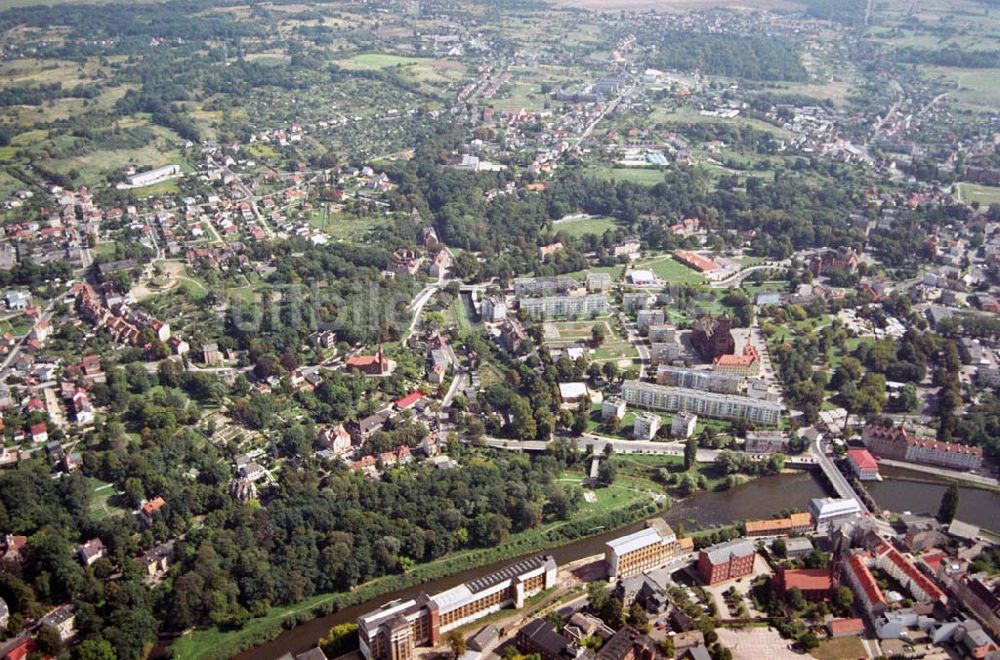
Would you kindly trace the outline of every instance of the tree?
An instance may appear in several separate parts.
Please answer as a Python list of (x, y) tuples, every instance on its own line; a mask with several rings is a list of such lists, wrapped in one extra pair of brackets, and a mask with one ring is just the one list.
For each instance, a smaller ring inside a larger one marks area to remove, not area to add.
[(466, 641), (463, 635), (457, 629), (448, 633), (446, 638), (446, 642), (456, 658), (461, 657), (466, 651)]
[(606, 332), (603, 322), (593, 325), (591, 333), (593, 346), (597, 347), (601, 346), (604, 342), (606, 338)]
[(47, 655), (56, 656), (62, 651), (62, 640), (58, 629), (53, 626), (47, 625), (41, 627), (36, 637), (37, 644), (40, 650)]
[(785, 558), (787, 555), (787, 547), (784, 539), (778, 538), (772, 544), (772, 549), (775, 555), (780, 558)]
[(798, 640), (802, 647), (807, 651), (817, 648), (819, 645), (819, 640), (816, 634), (810, 631), (800, 636)]
[(849, 612), (853, 606), (854, 600), (854, 595), (850, 588), (842, 585), (833, 596), (832, 602), (834, 606), (842, 612)]
[(942, 524), (950, 524), (953, 520), (957, 512), (959, 501), (959, 493), (957, 484), (952, 483), (942, 497), (937, 517)]
[(614, 361), (608, 361), (603, 363), (601, 369), (603, 374), (607, 380), (612, 382), (618, 379), (619, 375), (619, 369), (617, 363)]
[(88, 639), (81, 643), (77, 650), (77, 658), (80, 660), (116, 660), (117, 657), (112, 646), (107, 640), (101, 639)]
[(685, 470), (692, 470), (695, 466), (697, 462), (697, 451), (698, 447), (696, 438), (692, 436), (687, 441), (684, 452), (684, 464)]
[(613, 484), (617, 474), (617, 467), (614, 460), (610, 457), (605, 457), (601, 462), (598, 468), (598, 479), (605, 487)]
[(594, 581), (588, 583), (587, 588), (589, 605), (594, 611), (599, 612), (604, 608), (610, 597), (609, 587), (607, 583), (602, 581)]
[(803, 610), (806, 607), (807, 603), (801, 590), (798, 587), (794, 587), (788, 590), (787, 595), (788, 603), (794, 610), (799, 611)]

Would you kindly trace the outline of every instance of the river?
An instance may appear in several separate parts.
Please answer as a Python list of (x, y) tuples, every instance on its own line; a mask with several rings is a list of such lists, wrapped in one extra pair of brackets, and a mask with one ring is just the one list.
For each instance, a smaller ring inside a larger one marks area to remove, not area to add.
[[(810, 499), (826, 495), (820, 481), (810, 473), (792, 473), (756, 479), (728, 491), (701, 493), (678, 502), (662, 516), (674, 527), (691, 531), (700, 527), (710, 527), (747, 519), (768, 517), (784, 509), (794, 508), (805, 510)], [(420, 591), (435, 593), (496, 570), (516, 560), (512, 558), (495, 564), (465, 571), (458, 574), (424, 583), (419, 586), (383, 595), (360, 605), (349, 607), (283, 632), (273, 640), (248, 650), (235, 657), (239, 660), (273, 660), (286, 653), (298, 654), (310, 648), (335, 624), (351, 621), (391, 600), (415, 595)], [(639, 522), (624, 528), (585, 538), (549, 550), (559, 565), (603, 553), (606, 541), (642, 528), (643, 523)]]
[[(903, 512), (936, 514), (943, 494), (948, 489), (948, 483), (929, 474), (885, 466), (879, 468), (884, 480), (880, 482), (868, 482), (864, 485), (880, 507), (899, 513)], [(959, 486), (959, 505), (955, 518), (1000, 533), (1000, 492), (967, 486)]]

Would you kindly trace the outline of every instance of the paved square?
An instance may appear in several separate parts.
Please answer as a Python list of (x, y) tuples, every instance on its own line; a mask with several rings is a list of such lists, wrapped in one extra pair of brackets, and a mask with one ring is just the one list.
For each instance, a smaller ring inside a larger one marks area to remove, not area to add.
[(717, 629), (720, 643), (731, 650), (735, 660), (800, 660), (803, 656), (788, 649), (792, 642), (781, 638), (776, 630), (759, 627), (755, 627), (742, 630), (736, 630), (725, 628)]

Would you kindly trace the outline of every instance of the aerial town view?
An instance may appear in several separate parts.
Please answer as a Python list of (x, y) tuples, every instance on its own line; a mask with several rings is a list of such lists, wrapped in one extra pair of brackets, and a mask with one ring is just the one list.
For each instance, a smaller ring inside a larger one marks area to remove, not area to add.
[(1000, 660), (1000, 0), (0, 0), (0, 660), (418, 660), (834, 660), (906, 658)]

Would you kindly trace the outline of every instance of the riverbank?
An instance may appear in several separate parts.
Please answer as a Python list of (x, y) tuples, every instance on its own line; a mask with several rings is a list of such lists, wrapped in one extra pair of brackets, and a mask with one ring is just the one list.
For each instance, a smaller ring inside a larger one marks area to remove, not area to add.
[(955, 482), (966, 487), (1000, 492), (1000, 483), (982, 476), (953, 470), (948, 470), (893, 460), (880, 459), (880, 465), (892, 468), (892, 472), (900, 474), (906, 473), (910, 476), (899, 478), (907, 478), (913, 481), (924, 481), (930, 483), (948, 483)]
[(171, 645), (171, 653), (178, 658), (229, 658), (245, 650), (273, 639), (283, 632), (305, 623), (369, 601), (431, 581), (543, 551), (550, 550), (598, 534), (628, 526), (663, 511), (635, 482), (627, 481), (620, 489), (631, 494), (629, 498), (616, 498), (612, 489), (600, 489), (602, 497), (586, 508), (589, 514), (566, 521), (551, 522), (529, 531), (514, 535), (502, 546), (461, 551), (416, 567), (402, 574), (384, 576), (347, 592), (319, 594), (294, 605), (272, 608), (264, 616), (252, 619), (238, 630), (223, 630), (216, 626), (186, 632)]

